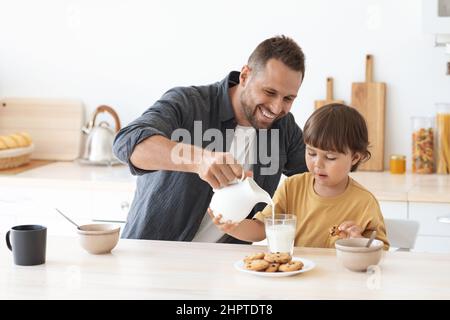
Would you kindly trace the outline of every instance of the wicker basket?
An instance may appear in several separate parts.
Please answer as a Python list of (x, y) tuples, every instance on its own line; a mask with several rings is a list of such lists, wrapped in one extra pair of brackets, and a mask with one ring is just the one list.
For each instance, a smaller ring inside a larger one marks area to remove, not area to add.
[(21, 148), (8, 149), (0, 151), (0, 170), (13, 168), (21, 166), (30, 162), (30, 157), (34, 149), (34, 145), (33, 144), (27, 147)]

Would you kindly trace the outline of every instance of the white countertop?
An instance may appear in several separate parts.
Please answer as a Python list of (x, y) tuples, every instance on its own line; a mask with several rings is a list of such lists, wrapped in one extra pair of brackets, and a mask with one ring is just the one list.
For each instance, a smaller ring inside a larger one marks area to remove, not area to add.
[(101, 255), (91, 255), (80, 248), (77, 237), (47, 237), (47, 259), (45, 265), (31, 266), (17, 266), (13, 264), (12, 254), (4, 245), (0, 246), (0, 299), (257, 299), (446, 299), (450, 299), (450, 255), (402, 252), (386, 252), (378, 270), (373, 274), (351, 272), (338, 263), (334, 249), (295, 248), (294, 256), (306, 258), (317, 264), (313, 270), (292, 277), (276, 278), (264, 278), (240, 272), (233, 268), (233, 263), (252, 252), (265, 251), (265, 246), (137, 240), (121, 240), (111, 254)]
[(132, 176), (127, 166), (123, 165), (107, 166), (93, 166), (81, 165), (75, 162), (56, 162), (14, 175), (0, 176), (0, 182), (2, 181), (14, 184), (21, 184), (25, 183), (34, 185), (35, 184), (46, 186), (65, 186), (82, 186), (88, 183), (90, 187), (95, 186), (103, 188), (113, 188), (133, 191), (135, 189), (136, 177)]
[[(11, 176), (0, 176), (0, 182), (10, 183), (18, 185), (26, 183), (28, 185), (61, 186), (81, 186), (89, 184), (89, 187), (98, 187), (104, 189), (110, 188), (115, 190), (134, 191), (136, 181), (136, 177), (132, 176), (127, 166), (121, 165), (110, 167), (80, 165), (75, 162), (56, 162)], [(408, 173), (401, 175), (393, 175), (386, 171), (384, 172), (357, 172), (351, 173), (352, 177), (359, 182), (375, 195), (379, 201), (409, 201), (450, 203), (450, 175), (427, 174), (414, 174)]]
[(349, 174), (370, 191), (381, 201), (400, 201), (423, 202), (435, 202), (450, 203), (450, 175), (432, 174), (413, 174), (409, 172), (405, 174), (392, 174), (388, 171), (380, 172), (366, 172), (361, 171)]

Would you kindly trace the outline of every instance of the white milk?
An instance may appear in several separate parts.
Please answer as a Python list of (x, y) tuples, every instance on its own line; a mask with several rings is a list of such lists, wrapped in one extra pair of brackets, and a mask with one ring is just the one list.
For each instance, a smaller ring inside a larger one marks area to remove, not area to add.
[(268, 243), (269, 249), (272, 252), (288, 252), (292, 254), (295, 236), (295, 226), (291, 225), (274, 225), (266, 227), (266, 235)]
[(271, 205), (272, 209), (272, 219), (275, 219), (275, 207), (274, 203), (272, 199), (270, 199), (270, 202), (267, 202)]

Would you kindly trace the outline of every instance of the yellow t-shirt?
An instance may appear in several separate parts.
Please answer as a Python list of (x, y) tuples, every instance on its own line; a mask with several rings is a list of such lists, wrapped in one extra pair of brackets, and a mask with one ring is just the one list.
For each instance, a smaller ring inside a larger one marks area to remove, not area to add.
[[(351, 178), (346, 189), (342, 194), (335, 197), (322, 197), (315, 193), (313, 188), (314, 178), (310, 172), (288, 177), (276, 191), (273, 198), (275, 206), (275, 213), (293, 214), (297, 216), (295, 246), (333, 248), (338, 237), (330, 235), (329, 229), (333, 226), (337, 226), (346, 221), (353, 221), (365, 231), (361, 234), (368, 238), (373, 230), (377, 231), (376, 238), (384, 242), (384, 250), (389, 248), (384, 221), (378, 202), (371, 193)], [(265, 216), (272, 216), (272, 209), (269, 204), (264, 210), (257, 213), (254, 218), (263, 222)]]

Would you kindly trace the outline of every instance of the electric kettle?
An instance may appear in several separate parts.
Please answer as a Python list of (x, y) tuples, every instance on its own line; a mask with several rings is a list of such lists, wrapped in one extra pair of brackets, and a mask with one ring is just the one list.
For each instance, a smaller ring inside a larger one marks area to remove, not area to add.
[[(114, 139), (116, 134), (121, 129), (119, 117), (114, 109), (106, 105), (102, 105), (97, 107), (91, 119), (82, 130), (87, 136), (82, 162), (88, 164), (111, 165), (115, 163), (119, 163), (119, 161), (114, 157), (112, 149)], [(113, 130), (108, 122), (102, 120), (98, 125), (96, 122), (97, 115), (104, 112), (108, 112), (114, 119), (115, 123), (115, 130)]]

